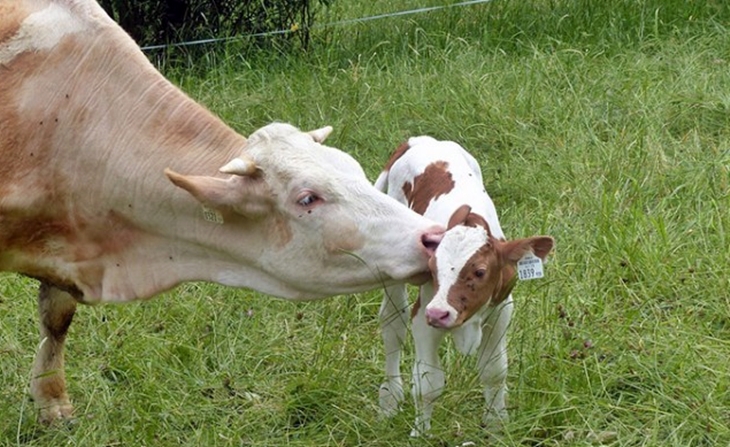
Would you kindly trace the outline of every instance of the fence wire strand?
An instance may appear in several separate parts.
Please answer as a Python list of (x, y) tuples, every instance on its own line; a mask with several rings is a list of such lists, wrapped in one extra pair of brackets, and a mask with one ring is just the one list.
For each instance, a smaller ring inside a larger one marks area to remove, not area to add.
[[(493, 0), (469, 0), (447, 5), (442, 5), (426, 7), (380, 14), (364, 17), (344, 20), (322, 24), (314, 24), (311, 29), (338, 27), (395, 17), (418, 14), (451, 8), (458, 7), (464, 7), (478, 4), (489, 3)], [(218, 38), (203, 39), (165, 44), (152, 45), (141, 47), (141, 50), (145, 51), (175, 47), (181, 47), (224, 42), (233, 40), (287, 34), (297, 32), (298, 28), (295, 23), (290, 29), (279, 30), (241, 35)]]

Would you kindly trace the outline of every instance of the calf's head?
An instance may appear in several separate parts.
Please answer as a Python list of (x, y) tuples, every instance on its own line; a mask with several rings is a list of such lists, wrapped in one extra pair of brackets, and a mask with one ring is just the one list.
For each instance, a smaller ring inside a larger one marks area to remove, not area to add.
[(487, 222), (480, 216), (471, 212), (470, 207), (464, 205), (453, 214), (448, 225), (448, 229), (429, 264), (432, 273), (435, 295), (426, 308), (426, 317), (429, 324), (435, 327), (446, 328), (455, 328), (467, 321), (483, 306), (495, 306), (508, 297), (516, 281), (516, 264), (526, 254), (531, 252), (544, 260), (553, 247), (553, 238), (546, 236), (539, 236), (509, 241), (497, 239), (491, 235)]
[(228, 268), (221, 271), (217, 281), (226, 285), (248, 287), (283, 297), (305, 299), (366, 290), (401, 281), (422, 282), (429, 278), (427, 263), (444, 232), (444, 228), (421, 216), (374, 188), (367, 179), (360, 165), (350, 156), (341, 151), (321, 144), (333, 128), (328, 127), (304, 133), (289, 124), (273, 123), (250, 135), (244, 154), (219, 169), (229, 177), (186, 176), (167, 170), (167, 176), (178, 186), (186, 190), (206, 207), (216, 211), (225, 223), (219, 225), (218, 244), (241, 269)]

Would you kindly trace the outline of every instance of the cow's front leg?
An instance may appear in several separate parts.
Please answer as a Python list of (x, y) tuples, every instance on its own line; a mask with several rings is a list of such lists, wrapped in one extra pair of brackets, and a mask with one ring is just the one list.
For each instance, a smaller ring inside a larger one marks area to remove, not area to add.
[(441, 394), (445, 384), (445, 377), (438, 354), (438, 348), (446, 333), (445, 331), (431, 327), (427, 323), (425, 315), (425, 309), (430, 299), (424, 296), (426, 287), (422, 288), (421, 305), (418, 312), (414, 317), (412, 323), (412, 330), (415, 347), (415, 362), (413, 370), (413, 378), (412, 391), (416, 412), (416, 419), (414, 428), (410, 435), (414, 437), (426, 434), (430, 429), (430, 424), (434, 403)]
[(507, 346), (507, 331), (511, 317), (513, 307), (511, 298), (496, 307), (488, 317), (483, 327), (482, 343), (478, 352), (478, 365), (480, 381), (484, 387), (484, 396), (486, 404), (486, 409), (483, 419), (484, 426), (490, 431), (497, 432), (501, 430), (502, 425), (508, 418), (506, 407), (506, 401), (507, 387), (506, 382), (508, 369)]
[(380, 318), (381, 330), (385, 351), (385, 366), (386, 380), (379, 388), (379, 402), (381, 410), (385, 416), (393, 416), (398, 410), (400, 404), (403, 400), (404, 395), (400, 367), (401, 352), (403, 343), (407, 333), (408, 309), (408, 301), (406, 285), (400, 284), (386, 288), (379, 314)]
[(73, 410), (66, 389), (64, 366), (64, 343), (68, 329), (75, 313), (77, 302), (71, 295), (48, 284), (42, 282), (39, 291), (38, 306), (40, 321), (41, 343), (34, 362), (30, 387), (30, 392), (40, 413), (40, 422), (51, 423), (56, 420), (70, 418)]

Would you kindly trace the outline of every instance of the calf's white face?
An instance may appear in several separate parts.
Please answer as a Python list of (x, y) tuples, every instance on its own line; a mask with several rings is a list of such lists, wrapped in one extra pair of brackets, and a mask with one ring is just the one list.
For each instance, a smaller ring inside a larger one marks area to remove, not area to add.
[(196, 176), (184, 176), (168, 170), (168, 176), (178, 186), (188, 191), (204, 205), (219, 212), (224, 222), (248, 224), (261, 240), (248, 243), (261, 248), (237, 247), (235, 238), (229, 241), (231, 257), (244, 257), (256, 252), (256, 258), (251, 261), (270, 277), (251, 285), (251, 275), (231, 269), (221, 271), (217, 281), (230, 285), (267, 289), (264, 281), (280, 282), (268, 288), (269, 293), (281, 295), (277, 287), (301, 298), (314, 298), (327, 295), (360, 291), (399, 281), (424, 282), (428, 277), (427, 261), (443, 235), (444, 228), (421, 216), (374, 188), (368, 181), (361, 167), (352, 157), (339, 150), (320, 144), (333, 129), (329, 127), (306, 133), (286, 124), (274, 123), (261, 129), (249, 137), (245, 157), (231, 161), (220, 171), (231, 175), (226, 179)]
[(508, 297), (516, 281), (516, 264), (526, 254), (531, 252), (543, 260), (553, 247), (553, 239), (544, 235), (510, 241), (496, 239), (490, 234), (488, 224), (481, 216), (471, 213), (469, 206), (463, 206), (455, 211), (450, 221), (448, 229), (429, 264), (432, 272), (435, 292), (434, 299), (426, 306), (426, 317), (429, 324), (435, 327), (452, 328), (460, 326), (485, 305), (494, 306), (499, 304)]

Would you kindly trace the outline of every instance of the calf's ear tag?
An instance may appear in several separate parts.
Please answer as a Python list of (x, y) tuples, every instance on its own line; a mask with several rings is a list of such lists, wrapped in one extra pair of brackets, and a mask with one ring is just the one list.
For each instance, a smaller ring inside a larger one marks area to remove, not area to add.
[(528, 253), (520, 259), (517, 263), (518, 276), (520, 280), (529, 280), (543, 278), (544, 276), (543, 264), (541, 259), (532, 253)]
[(203, 206), (202, 211), (203, 209), (203, 217), (206, 221), (218, 224), (223, 224), (224, 222), (222, 214), (216, 210)]

